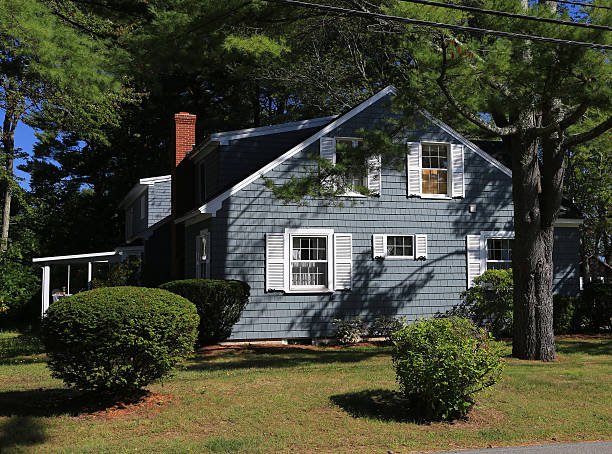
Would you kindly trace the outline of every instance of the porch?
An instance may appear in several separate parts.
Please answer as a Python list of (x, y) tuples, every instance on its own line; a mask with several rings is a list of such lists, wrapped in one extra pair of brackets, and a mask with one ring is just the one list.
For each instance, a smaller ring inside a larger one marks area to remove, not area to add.
[[(41, 296), (41, 316), (45, 315), (51, 301), (82, 291), (91, 289), (93, 280), (97, 274), (102, 272), (101, 266), (107, 269), (112, 264), (121, 262), (130, 257), (141, 258), (145, 249), (141, 245), (132, 247), (119, 247), (112, 251), (105, 252), (34, 258), (33, 263), (40, 264), (42, 271)], [(52, 276), (52, 266), (55, 271)], [(63, 270), (57, 270), (61, 266)]]

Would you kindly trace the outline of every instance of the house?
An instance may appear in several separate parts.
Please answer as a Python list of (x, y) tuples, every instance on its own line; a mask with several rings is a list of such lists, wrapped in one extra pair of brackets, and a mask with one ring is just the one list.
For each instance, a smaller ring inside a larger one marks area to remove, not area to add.
[[(180, 278), (241, 279), (251, 286), (250, 301), (233, 330), (231, 340), (251, 340), (325, 337), (333, 333), (332, 319), (360, 316), (368, 321), (380, 316), (403, 316), (413, 320), (444, 311), (460, 302), (460, 294), (486, 269), (512, 266), (513, 212), (510, 170), (495, 152), (487, 152), (423, 110), (414, 117), (413, 126), (395, 137), (406, 147), (406, 165), (403, 171), (379, 165), (371, 166), (365, 183), (373, 196), (349, 193), (337, 201), (309, 199), (305, 205), (280, 202), (266, 185), (266, 179), (279, 185), (317, 165), (311, 157), (314, 152), (334, 163), (360, 141), (358, 130), (380, 128), (393, 113), (389, 107), (396, 90), (389, 86), (343, 115), (213, 134), (196, 145), (194, 116), (184, 112), (175, 115), (176, 133), (171, 176), (141, 180), (121, 204), (131, 225), (125, 227), (127, 240), (143, 240), (145, 267), (157, 269), (158, 282)], [(554, 293), (574, 294), (579, 291), (578, 227), (582, 222), (573, 210), (566, 210), (556, 224), (554, 256)], [(160, 206), (170, 215), (162, 219), (145, 215)]]

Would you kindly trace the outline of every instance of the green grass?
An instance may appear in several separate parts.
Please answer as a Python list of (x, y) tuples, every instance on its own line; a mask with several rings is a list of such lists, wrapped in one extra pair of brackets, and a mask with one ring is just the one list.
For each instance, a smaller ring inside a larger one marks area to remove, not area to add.
[(89, 415), (83, 412), (82, 395), (64, 388), (61, 383), (50, 376), (37, 342), (0, 332), (0, 453), (182, 453), (355, 452), (372, 453), (376, 452), (447, 449), (571, 441), (612, 439), (612, 426), (609, 419), (612, 407), (612, 338), (582, 339), (563, 339), (558, 342), (559, 359), (553, 363), (526, 362), (510, 359), (501, 383), (483, 393), (466, 421), (423, 424), (412, 422), (395, 392), (397, 388), (388, 348), (364, 347), (313, 350), (300, 348), (256, 348), (225, 351), (215, 356), (197, 355), (165, 383), (152, 386), (151, 390), (166, 396), (161, 402), (119, 415)]

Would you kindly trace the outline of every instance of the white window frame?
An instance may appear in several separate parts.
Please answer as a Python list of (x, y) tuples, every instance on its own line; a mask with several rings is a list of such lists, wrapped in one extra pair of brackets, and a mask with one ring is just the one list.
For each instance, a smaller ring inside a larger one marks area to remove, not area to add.
[[(384, 258), (392, 260), (403, 260), (407, 259), (414, 260), (415, 256), (416, 240), (415, 234), (397, 233), (399, 234), (392, 233), (390, 234), (384, 234), (384, 242), (383, 246), (384, 248)], [(394, 256), (388, 255), (388, 237), (392, 237), (390, 236), (397, 237), (408, 237), (412, 238), (412, 255), (406, 256)]]
[[(421, 198), (428, 199), (452, 199), (452, 163), (451, 142), (442, 142), (426, 140), (420, 142), (420, 154), (419, 158), (420, 170), (420, 188)], [(447, 150), (447, 190), (446, 194), (435, 194), (425, 193), (423, 190), (423, 170), (425, 170), (422, 165), (423, 155), (423, 145), (444, 145)]]
[[(200, 231), (199, 235), (195, 237), (196, 244), (195, 245), (195, 278), (203, 278), (210, 279), (210, 255), (210, 235), (209, 230), (205, 229)], [(202, 251), (202, 240), (205, 239), (206, 243), (206, 251)], [(201, 272), (202, 264), (205, 264), (206, 270), (204, 277)]]
[(488, 248), (487, 244), (489, 239), (514, 239), (515, 237), (514, 231), (482, 231), (480, 238), (480, 247), (481, 275), (487, 270), (487, 266)]
[[(285, 274), (288, 280), (286, 284), (287, 289), (286, 293), (333, 293), (334, 263), (334, 248), (333, 237), (334, 231), (330, 229), (303, 229), (285, 229), (286, 238), (285, 251)], [(322, 237), (326, 239), (327, 273), (327, 286), (294, 286), (292, 282), (293, 244), (293, 237)]]

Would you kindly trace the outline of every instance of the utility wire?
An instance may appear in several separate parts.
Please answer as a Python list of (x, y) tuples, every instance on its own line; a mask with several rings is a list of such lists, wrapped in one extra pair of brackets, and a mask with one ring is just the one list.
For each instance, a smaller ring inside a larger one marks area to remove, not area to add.
[(608, 45), (577, 41), (566, 40), (546, 37), (508, 32), (464, 26), (420, 20), (369, 12), (360, 11), (325, 5), (309, 3), (295, 0), (264, 0), (270, 2), (307, 8), (315, 9), (337, 13), (349, 16), (354, 16), (379, 19), (429, 27), (443, 28), (477, 34), (498, 36), (513, 39), (518, 39), (552, 43), (606, 50), (612, 50), (612, 46)]
[(555, 0), (559, 3), (574, 5), (587, 7), (592, 8), (596, 8), (603, 9), (612, 10), (612, 7), (606, 6), (597, 5), (580, 2), (575, 1), (563, 0)]
[(402, 0), (400, 1), (438, 7), (486, 14), (534, 21), (562, 25), (594, 29), (599, 29), (608, 31), (612, 31), (612, 27), (605, 26), (601, 25), (570, 21), (560, 20), (549, 18), (545, 18), (514, 13), (503, 11), (484, 9), (475, 7), (441, 3), (429, 0)]

